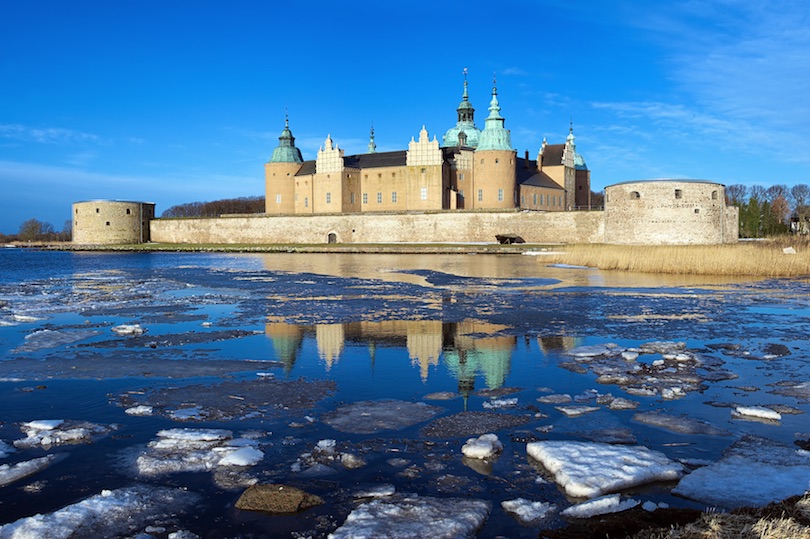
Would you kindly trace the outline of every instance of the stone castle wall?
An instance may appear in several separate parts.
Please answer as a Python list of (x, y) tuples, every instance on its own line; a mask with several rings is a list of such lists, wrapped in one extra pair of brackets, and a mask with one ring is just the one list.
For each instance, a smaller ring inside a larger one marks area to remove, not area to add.
[(318, 244), (329, 243), (331, 234), (336, 243), (413, 243), (494, 242), (499, 234), (516, 234), (529, 243), (604, 243), (604, 227), (603, 212), (469, 212), (395, 213), (331, 215), (251, 216), (225, 216), (217, 218), (179, 219), (159, 219), (151, 222), (151, 241), (163, 243), (211, 243), (234, 244), (307, 243)]
[(717, 183), (693, 180), (655, 180), (651, 181), (628, 182), (609, 186), (605, 189), (605, 242), (613, 244), (715, 244), (736, 242), (738, 237), (738, 221), (737, 208), (725, 206), (724, 186)]
[(155, 218), (155, 204), (142, 202), (105, 200), (95, 200), (74, 203), (72, 207), (72, 234), (74, 243), (85, 244), (124, 244), (150, 242), (150, 222)]

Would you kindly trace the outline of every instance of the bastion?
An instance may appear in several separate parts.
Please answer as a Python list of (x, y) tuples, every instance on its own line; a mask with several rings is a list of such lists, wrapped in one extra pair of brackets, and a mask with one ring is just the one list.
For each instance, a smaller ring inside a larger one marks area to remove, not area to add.
[(155, 219), (155, 204), (147, 202), (109, 200), (91, 200), (74, 203), (72, 207), (72, 223), (73, 242), (79, 244), (127, 244), (142, 243), (150, 241), (150, 223)]

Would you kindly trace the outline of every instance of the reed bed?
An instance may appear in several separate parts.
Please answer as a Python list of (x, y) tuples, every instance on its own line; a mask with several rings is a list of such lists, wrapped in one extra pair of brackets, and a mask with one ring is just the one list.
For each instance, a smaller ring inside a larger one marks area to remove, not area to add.
[[(569, 245), (560, 249), (560, 253), (550, 254), (542, 258), (544, 262), (560, 263), (600, 268), (598, 269), (651, 273), (739, 276), (782, 277), (810, 276), (810, 239), (785, 237), (756, 241), (744, 241), (734, 244), (716, 245), (646, 246), (590, 244)], [(796, 254), (785, 254), (785, 248), (792, 248)]]

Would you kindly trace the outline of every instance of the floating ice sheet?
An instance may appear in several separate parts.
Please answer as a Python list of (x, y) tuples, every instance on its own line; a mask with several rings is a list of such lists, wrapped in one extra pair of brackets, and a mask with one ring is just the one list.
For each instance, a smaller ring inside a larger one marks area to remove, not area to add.
[(377, 401), (362, 401), (342, 406), (321, 416), (324, 422), (339, 431), (357, 434), (369, 434), (387, 430), (398, 430), (429, 419), (438, 413), (442, 409), (423, 403), (415, 403), (404, 401), (386, 399)]
[(512, 514), (523, 524), (530, 524), (541, 520), (556, 509), (556, 506), (547, 502), (537, 502), (521, 498), (503, 501), (501, 505), (504, 510)]
[(0, 526), (0, 539), (66, 539), (76, 537), (116, 537), (129, 535), (141, 531), (149, 524), (158, 518), (164, 518), (181, 512), (197, 500), (198, 496), (186, 490), (146, 486), (136, 486), (112, 491), (105, 490), (101, 493), (48, 514), (40, 514), (25, 518)]
[(0, 487), (7, 485), (16, 481), (34, 474), (48, 467), (57, 460), (57, 455), (49, 455), (33, 459), (12, 464), (6, 464), (0, 465)]
[(627, 510), (637, 506), (640, 502), (634, 499), (628, 499), (622, 500), (619, 494), (598, 497), (576, 505), (567, 508), (561, 512), (562, 516), (573, 518), (589, 518), (600, 515), (619, 512)]
[(330, 539), (348, 539), (371, 538), (404, 539), (427, 537), (434, 539), (452, 539), (472, 537), (483, 524), (488, 516), (491, 508), (490, 503), (485, 501), (455, 498), (439, 498), (411, 496), (380, 499), (362, 504), (350, 513), (342, 526), (329, 536)]
[(651, 482), (678, 479), (684, 473), (681, 465), (669, 459), (662, 453), (640, 446), (616, 446), (600, 443), (569, 441), (542, 441), (527, 444), (527, 453), (539, 462), (555, 476), (555, 481), (564, 488), (567, 494), (576, 497), (594, 497), (602, 494)]

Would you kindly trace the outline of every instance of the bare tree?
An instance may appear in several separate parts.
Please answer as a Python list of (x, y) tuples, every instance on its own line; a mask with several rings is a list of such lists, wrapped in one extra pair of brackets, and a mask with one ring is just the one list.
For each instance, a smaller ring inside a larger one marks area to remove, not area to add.
[(744, 204), (747, 192), (747, 186), (740, 184), (729, 185), (726, 189), (726, 193), (727, 203), (736, 206), (740, 206)]

